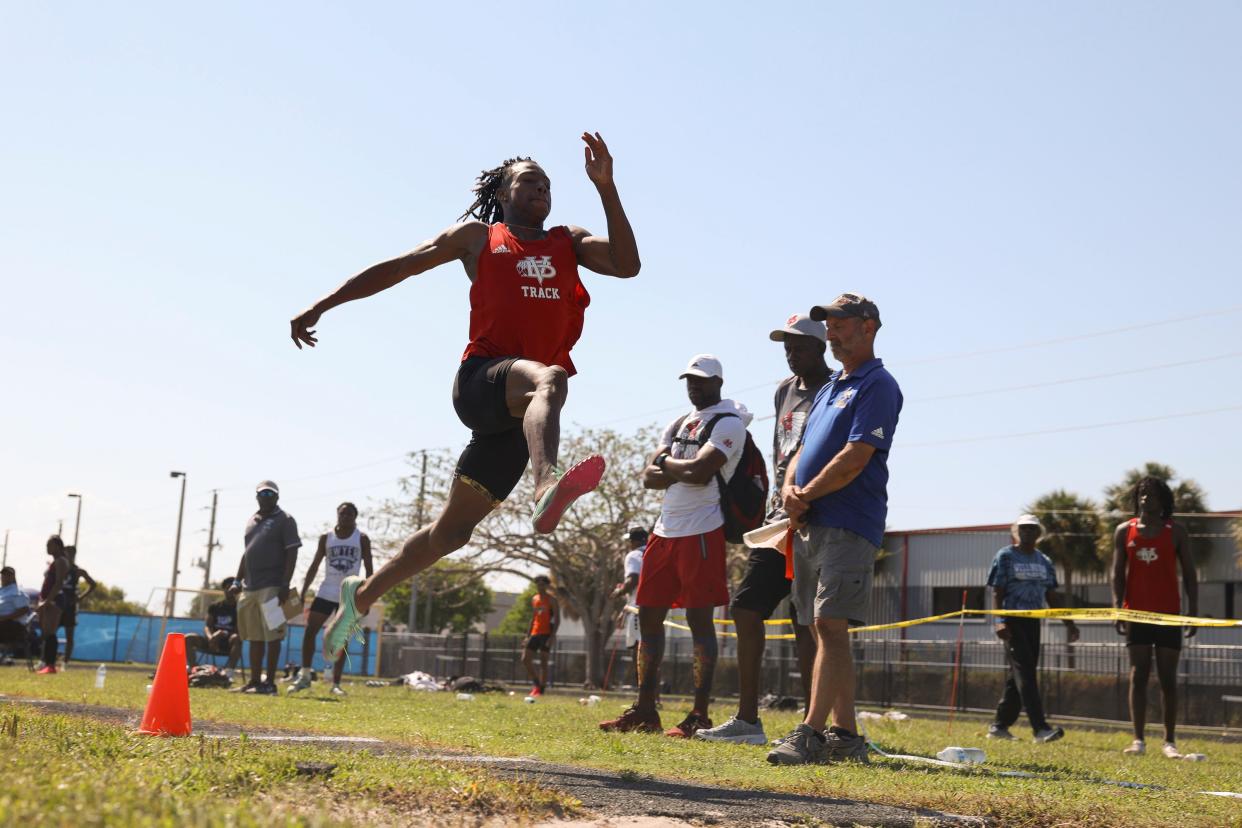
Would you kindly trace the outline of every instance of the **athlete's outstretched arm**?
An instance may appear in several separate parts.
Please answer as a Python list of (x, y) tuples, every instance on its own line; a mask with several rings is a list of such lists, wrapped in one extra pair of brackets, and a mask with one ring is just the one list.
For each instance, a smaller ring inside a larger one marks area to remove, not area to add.
[(587, 175), (596, 186), (604, 208), (607, 221), (608, 237), (598, 237), (579, 227), (568, 227), (575, 243), (575, 252), (581, 265), (597, 273), (625, 278), (639, 274), (641, 263), (634, 234), (620, 200), (613, 176), (613, 160), (600, 134), (583, 133), (582, 139), (585, 143), (585, 164)]
[(432, 239), (425, 241), (406, 254), (371, 266), (351, 278), (296, 317), (291, 322), (291, 337), (299, 349), (305, 344), (312, 347), (318, 342), (313, 329), (323, 313), (341, 304), (368, 297), (394, 286), (408, 278), (454, 260), (463, 260), (479, 251), (486, 240), (488, 227), (480, 222), (468, 222), (451, 226)]

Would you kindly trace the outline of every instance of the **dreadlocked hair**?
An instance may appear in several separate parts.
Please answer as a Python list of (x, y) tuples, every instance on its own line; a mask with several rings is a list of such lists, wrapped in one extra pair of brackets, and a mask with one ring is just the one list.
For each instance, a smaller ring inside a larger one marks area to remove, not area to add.
[(532, 158), (519, 156), (505, 161), (499, 166), (482, 172), (478, 177), (472, 191), (476, 196), (475, 200), (459, 218), (460, 222), (472, 217), (489, 224), (504, 221), (503, 209), (497, 197), (502, 184), (508, 179), (512, 166), (522, 162), (531, 162)]
[(1135, 514), (1140, 514), (1139, 499), (1140, 493), (1146, 488), (1150, 488), (1155, 494), (1161, 505), (1161, 519), (1168, 520), (1172, 517), (1174, 510), (1174, 496), (1172, 490), (1165, 481), (1153, 476), (1147, 476), (1138, 481), (1134, 488), (1132, 496), (1133, 502), (1133, 510)]

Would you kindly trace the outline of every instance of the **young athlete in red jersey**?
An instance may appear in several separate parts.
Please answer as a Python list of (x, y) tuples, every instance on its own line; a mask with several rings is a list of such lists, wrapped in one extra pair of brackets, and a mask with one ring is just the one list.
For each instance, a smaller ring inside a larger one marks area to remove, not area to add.
[[(528, 636), (523, 647), (523, 664), (532, 682), (532, 690), (529, 696), (538, 697), (542, 695), (548, 681), (548, 665), (552, 642), (560, 623), (559, 603), (550, 591), (550, 577), (541, 574), (534, 579), (537, 591), (531, 600), (533, 614)], [(536, 652), (540, 652), (541, 670), (535, 671), (533, 660)]]
[[(1172, 520), (1174, 500), (1172, 491), (1164, 481), (1154, 477), (1145, 477), (1137, 483), (1133, 495), (1136, 517), (1119, 525), (1114, 534), (1113, 591), (1115, 607), (1176, 615), (1181, 613), (1181, 587), (1176, 576), (1179, 562), (1188, 601), (1188, 614), (1194, 617), (1198, 612), (1197, 578), (1186, 528)], [(1123, 752), (1132, 756), (1145, 753), (1144, 735), (1147, 709), (1147, 688), (1154, 650), (1158, 681), (1161, 689), (1165, 737), (1162, 753), (1169, 758), (1182, 758), (1174, 743), (1177, 710), (1176, 685), (1182, 634), (1181, 627), (1119, 622), (1116, 629), (1126, 637), (1132, 667), (1129, 695), (1130, 709), (1135, 739)], [(1186, 627), (1186, 638), (1195, 635), (1196, 627)]]
[(340, 607), (325, 629), (324, 651), (330, 660), (343, 650), (361, 615), (388, 590), (469, 542), (473, 529), (514, 489), (530, 459), (535, 481), (534, 529), (550, 533), (572, 501), (596, 487), (605, 467), (603, 457), (591, 456), (562, 474), (557, 469), (560, 412), (566, 399), (568, 378), (576, 373), (569, 352), (580, 336), (589, 296), (578, 275), (578, 265), (605, 275), (630, 278), (640, 271), (636, 242), (613, 180), (613, 160), (601, 135), (584, 133), (586, 172), (600, 195), (609, 227), (605, 238), (574, 226), (543, 227), (551, 208), (550, 180), (542, 168), (529, 158), (511, 159), (478, 177), (476, 200), (462, 217), (479, 219), (453, 225), (407, 254), (366, 268), (291, 321), (291, 337), (299, 348), (316, 344), (314, 327), (324, 312), (346, 302), (371, 296), (438, 265), (460, 260), (471, 283), (470, 341), (454, 381), (453, 406), (473, 436), (459, 460), (444, 510), (436, 520), (407, 539), (399, 554), (364, 582), (356, 577), (343, 580)]

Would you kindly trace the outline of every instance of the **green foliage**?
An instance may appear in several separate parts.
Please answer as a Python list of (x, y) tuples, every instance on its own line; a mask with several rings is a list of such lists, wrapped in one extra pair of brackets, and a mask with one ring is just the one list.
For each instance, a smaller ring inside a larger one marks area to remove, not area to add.
[[(1100, 560), (1106, 564), (1112, 561), (1114, 550), (1114, 531), (1120, 523), (1134, 516), (1133, 491), (1138, 482), (1145, 477), (1154, 477), (1169, 485), (1174, 495), (1174, 512), (1181, 515), (1207, 512), (1206, 493), (1194, 479), (1179, 479), (1174, 469), (1167, 465), (1149, 461), (1143, 467), (1128, 470), (1119, 482), (1105, 487), (1101, 524), (1095, 549)], [(1191, 549), (1197, 563), (1203, 563), (1210, 552), (1210, 543), (1194, 543), (1194, 535), (1212, 531), (1206, 521), (1192, 517), (1177, 517), (1178, 521), (1184, 525), (1191, 536)]]
[[(221, 594), (207, 594), (201, 593), (194, 596), (187, 614), (189, 618), (201, 618), (205, 616), (209, 606), (222, 598)], [(221, 580), (211, 584), (211, 588), (223, 592), (223, 578)]]
[(510, 609), (494, 632), (499, 635), (517, 635), (524, 636), (528, 634), (533, 620), (533, 609), (531, 601), (538, 589), (532, 581), (518, 596)]
[(79, 610), (89, 612), (147, 616), (151, 614), (143, 605), (127, 600), (124, 590), (119, 587), (110, 587), (103, 583), (97, 581), (95, 589), (79, 601)]
[[(493, 592), (483, 581), (481, 574), (468, 562), (444, 559), (419, 575), (418, 631), (437, 633), (445, 631), (456, 633), (468, 632), (492, 610)], [(386, 605), (385, 616), (389, 623), (405, 623), (408, 619), (410, 600), (410, 582), (406, 580), (390, 591), (383, 599)]]

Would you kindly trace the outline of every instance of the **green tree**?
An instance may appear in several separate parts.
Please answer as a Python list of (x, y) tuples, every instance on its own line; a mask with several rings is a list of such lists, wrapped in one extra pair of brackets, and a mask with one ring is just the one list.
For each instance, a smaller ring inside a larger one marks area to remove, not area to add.
[(533, 618), (533, 608), (530, 602), (538, 590), (532, 581), (517, 597), (513, 605), (497, 627), (495, 633), (501, 635), (519, 635), (524, 636), (529, 632)]
[[(453, 633), (468, 632), (492, 610), (493, 592), (484, 582), (478, 571), (467, 562), (446, 559), (439, 562), (419, 576), (419, 629), (425, 632), (439, 633), (447, 630)], [(391, 622), (404, 622), (408, 618), (411, 591), (409, 580), (397, 586), (385, 596), (386, 618)]]
[[(200, 593), (195, 595), (190, 605), (188, 612), (188, 617), (193, 618), (201, 618), (205, 616), (209, 606), (222, 598), (222, 594), (208, 593)], [(209, 588), (223, 592), (223, 578), (221, 580), (211, 584)]]
[(88, 595), (79, 601), (79, 609), (85, 612), (108, 613), (124, 615), (133, 615), (146, 616), (151, 614), (143, 605), (127, 600), (124, 590), (119, 587), (110, 587), (101, 582), (97, 582), (96, 588)]
[(1196, 561), (1202, 564), (1210, 553), (1210, 543), (1194, 542), (1194, 537), (1212, 531), (1204, 519), (1187, 516), (1207, 512), (1206, 494), (1196, 481), (1187, 478), (1179, 479), (1173, 468), (1167, 465), (1149, 461), (1143, 467), (1128, 470), (1120, 481), (1105, 488), (1102, 506), (1102, 519), (1097, 544), (1097, 555), (1105, 565), (1111, 563), (1114, 551), (1113, 537), (1116, 526), (1134, 516), (1133, 491), (1138, 482), (1145, 477), (1155, 477), (1169, 485), (1174, 495), (1174, 511), (1191, 536), (1191, 550)]
[(1096, 540), (1099, 534), (1101, 520), (1096, 506), (1092, 501), (1065, 490), (1058, 489), (1044, 494), (1026, 507), (1026, 511), (1036, 515), (1040, 520), (1044, 530), (1039, 545), (1054, 563), (1061, 566), (1065, 575), (1063, 591), (1067, 596), (1072, 596), (1074, 573), (1079, 572), (1100, 572), (1103, 568), (1103, 563), (1096, 553)]

